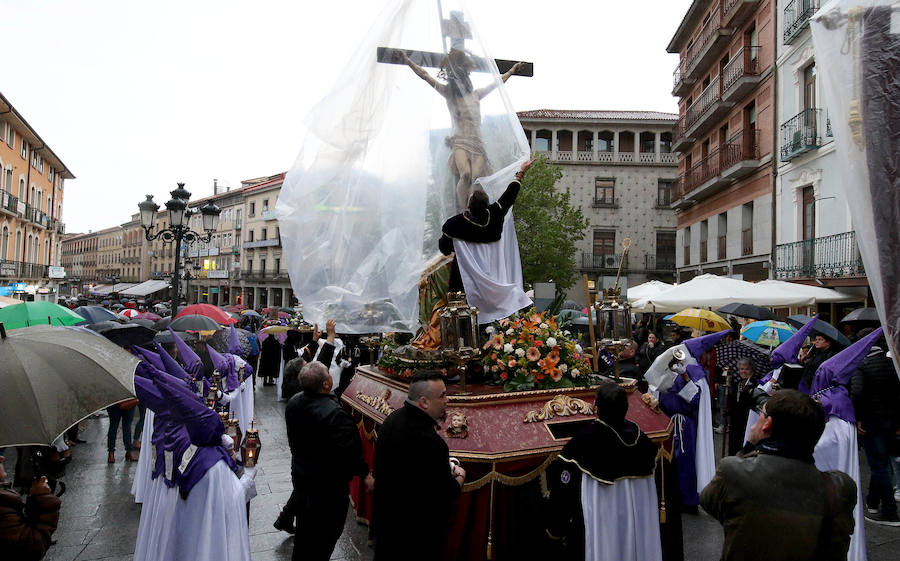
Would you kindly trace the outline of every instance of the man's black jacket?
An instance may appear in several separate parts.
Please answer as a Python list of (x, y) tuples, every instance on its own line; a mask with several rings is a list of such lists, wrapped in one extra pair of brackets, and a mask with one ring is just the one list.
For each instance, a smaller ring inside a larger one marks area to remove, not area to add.
[(351, 415), (341, 407), (332, 394), (307, 394), (301, 391), (289, 400), (285, 413), (288, 439), (292, 456), (292, 469), (295, 476), (316, 486), (347, 485), (354, 475), (365, 476), (370, 470), (363, 459), (360, 435)]

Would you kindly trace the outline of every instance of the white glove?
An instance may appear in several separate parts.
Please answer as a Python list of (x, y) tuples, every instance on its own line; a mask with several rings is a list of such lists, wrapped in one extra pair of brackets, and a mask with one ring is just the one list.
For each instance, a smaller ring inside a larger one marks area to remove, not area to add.
[(225, 404), (229, 403), (234, 399), (236, 392), (233, 392), (229, 393), (225, 393), (220, 396), (220, 403)]
[(258, 495), (255, 482), (256, 471), (257, 467), (252, 467), (246, 468), (245, 466), (244, 472), (239, 481), (244, 489), (245, 495), (245, 502), (249, 503), (251, 499)]
[(683, 374), (687, 371), (684, 365), (680, 363), (677, 363), (670, 366), (670, 370), (674, 372), (679, 375)]
[(221, 435), (221, 444), (227, 451), (232, 451), (234, 447), (234, 442), (232, 438), (226, 434)]

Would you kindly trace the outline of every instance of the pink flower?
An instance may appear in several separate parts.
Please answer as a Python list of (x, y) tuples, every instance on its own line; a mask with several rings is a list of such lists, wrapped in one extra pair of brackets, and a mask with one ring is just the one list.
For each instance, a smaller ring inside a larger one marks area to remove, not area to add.
[(516, 360), (512, 359), (511, 358), (508, 362), (507, 366), (510, 368), (515, 368), (515, 367), (517, 364)]
[(544, 345), (543, 341), (542, 341), (538, 339), (534, 341), (534, 346), (539, 348), (543, 346)]
[(540, 351), (535, 347), (529, 347), (526, 351), (526, 358), (530, 361), (534, 362), (540, 359)]

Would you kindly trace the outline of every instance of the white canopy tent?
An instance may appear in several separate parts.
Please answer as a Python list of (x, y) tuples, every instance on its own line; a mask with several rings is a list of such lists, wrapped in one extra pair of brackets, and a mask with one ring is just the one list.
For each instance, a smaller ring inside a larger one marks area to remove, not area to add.
[(707, 274), (699, 276), (656, 295), (639, 299), (632, 304), (632, 311), (675, 313), (687, 308), (706, 308), (714, 310), (731, 303), (743, 303), (766, 307), (787, 307), (810, 306), (819, 303), (859, 300), (858, 296), (850, 295), (830, 289), (780, 281), (767, 281), (752, 283), (728, 277)]
[(627, 289), (627, 299), (629, 303), (633, 303), (638, 300), (645, 298), (651, 298), (674, 287), (674, 285), (655, 280), (652, 280)]
[(167, 281), (157, 280), (149, 280), (142, 283), (138, 284), (120, 292), (121, 295), (144, 297), (155, 292), (162, 290), (169, 287), (169, 283)]

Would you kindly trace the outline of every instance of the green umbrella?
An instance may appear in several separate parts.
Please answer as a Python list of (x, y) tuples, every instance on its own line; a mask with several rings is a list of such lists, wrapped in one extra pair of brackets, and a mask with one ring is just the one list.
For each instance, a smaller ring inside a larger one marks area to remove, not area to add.
[(8, 331), (29, 326), (50, 324), (60, 326), (74, 325), (85, 321), (84, 317), (64, 307), (52, 302), (42, 301), (35, 301), (7, 307), (0, 309), (0, 320)]
[(82, 327), (62, 327), (46, 325), (21, 328), (7, 333), (0, 328), (0, 362), (3, 366), (0, 378), (0, 409), (3, 413), (3, 421), (0, 425), (0, 448), (8, 446), (49, 445), (70, 427), (93, 412), (118, 402), (134, 397), (134, 372), (139, 360), (101, 335)]

